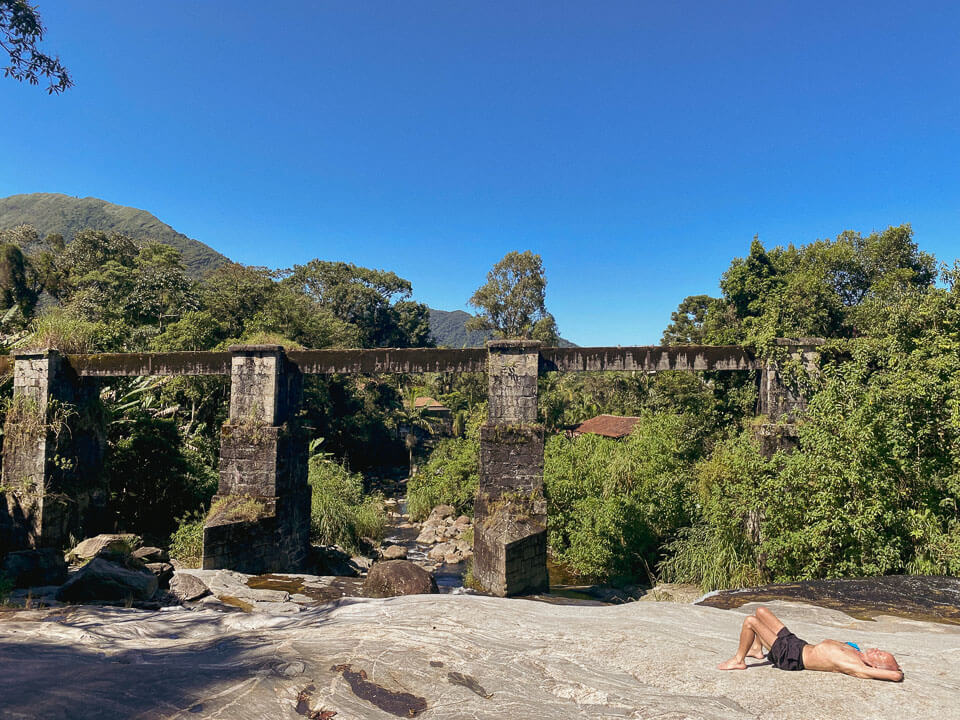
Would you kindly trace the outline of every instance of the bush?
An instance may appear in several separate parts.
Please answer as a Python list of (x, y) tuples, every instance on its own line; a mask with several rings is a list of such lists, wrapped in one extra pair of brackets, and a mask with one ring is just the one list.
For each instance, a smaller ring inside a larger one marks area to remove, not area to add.
[(351, 552), (359, 552), (361, 538), (369, 538), (376, 541), (382, 539), (386, 523), (386, 515), (383, 505), (383, 498), (380, 494), (364, 495), (362, 475), (349, 472), (345, 467), (322, 456), (313, 456), (310, 461), (309, 481), (312, 489), (311, 520), (311, 537), (314, 542), (323, 545), (338, 545)]
[(121, 529), (134, 531), (152, 543), (167, 537), (174, 528), (174, 519), (207, 505), (216, 489), (218, 480), (216, 472), (207, 466), (191, 451), (184, 447), (176, 423), (172, 420), (153, 417), (137, 411), (132, 419), (113, 423), (109, 429), (110, 447), (105, 463), (105, 470), (111, 493), (111, 506)]
[(587, 434), (570, 440), (562, 436), (550, 437), (546, 447), (544, 476), (549, 515), (548, 540), (553, 558), (578, 574), (602, 580), (619, 576), (646, 577), (648, 568), (656, 562), (661, 544), (691, 522), (693, 502), (690, 471), (701, 447), (692, 429), (698, 419), (690, 415), (645, 413), (641, 418), (630, 437), (624, 442)]
[(200, 568), (202, 561), (203, 531), (205, 513), (195, 512), (183, 516), (178, 521), (178, 527), (170, 536), (169, 554), (181, 562), (186, 568)]
[(479, 480), (479, 444), (477, 438), (446, 439), (440, 442), (418, 474), (410, 480), (407, 486), (408, 511), (412, 519), (420, 521), (426, 518), (434, 507), (441, 504), (449, 504), (462, 514), (473, 515), (473, 503)]

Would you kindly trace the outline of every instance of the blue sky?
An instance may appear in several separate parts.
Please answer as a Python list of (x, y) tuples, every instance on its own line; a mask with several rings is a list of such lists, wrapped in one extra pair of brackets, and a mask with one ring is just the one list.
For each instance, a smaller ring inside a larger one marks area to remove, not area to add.
[(582, 345), (655, 344), (678, 303), (688, 294), (717, 293), (718, 278), (734, 256), (746, 254), (754, 233), (769, 247), (912, 222), (920, 247), (949, 262), (960, 255), (960, 5), (952, 2), (620, 2), (405, 0), (315, 2), (36, 0), (49, 31), (43, 47), (62, 56), (77, 85), (62, 96), (0, 78), (4, 126), (0, 167), (0, 196), (26, 192), (59, 192), (139, 207), (240, 262), (280, 267), (318, 257), (389, 269), (412, 281), (416, 299), (442, 309), (460, 309), (499, 257), (514, 249), (541, 253), (548, 276), (547, 302), (564, 336)]

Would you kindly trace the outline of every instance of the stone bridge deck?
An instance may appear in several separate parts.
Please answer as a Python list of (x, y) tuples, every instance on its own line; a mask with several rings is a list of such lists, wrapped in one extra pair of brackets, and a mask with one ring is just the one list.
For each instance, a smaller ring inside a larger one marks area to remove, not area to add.
[[(739, 346), (657, 346), (541, 348), (538, 366), (540, 372), (615, 371), (745, 371), (761, 369), (761, 365), (750, 349)], [(486, 372), (488, 352), (485, 348), (450, 349), (418, 348), (385, 348), (377, 349), (286, 350), (286, 358), (303, 374), (370, 374), (448, 372), (457, 373)], [(104, 377), (220, 375), (231, 375), (231, 351), (188, 351), (178, 352), (68, 354), (63, 357), (78, 377)], [(0, 355), (0, 376), (13, 370), (14, 357)]]

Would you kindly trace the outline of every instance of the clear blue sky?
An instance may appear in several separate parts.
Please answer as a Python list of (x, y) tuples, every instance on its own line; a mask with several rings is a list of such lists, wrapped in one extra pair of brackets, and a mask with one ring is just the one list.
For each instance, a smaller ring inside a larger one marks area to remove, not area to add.
[(717, 280), (733, 256), (745, 254), (754, 233), (768, 246), (911, 222), (921, 247), (950, 262), (960, 254), (960, 4), (953, 2), (620, 2), (405, 0), (315, 2), (36, 0), (49, 30), (43, 47), (62, 56), (77, 85), (60, 97), (0, 77), (3, 118), (0, 193), (59, 192), (139, 207), (240, 262), (280, 267), (318, 257), (389, 269), (412, 281), (416, 299), (442, 309), (462, 308), (491, 265), (511, 249), (541, 253), (548, 276), (548, 303), (564, 336), (580, 344), (655, 344), (679, 301), (688, 294), (717, 293)]

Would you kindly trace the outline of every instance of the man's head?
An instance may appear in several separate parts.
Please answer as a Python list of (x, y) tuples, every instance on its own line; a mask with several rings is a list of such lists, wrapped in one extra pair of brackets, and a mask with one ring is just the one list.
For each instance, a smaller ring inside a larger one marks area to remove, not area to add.
[(875, 648), (870, 648), (861, 652), (864, 662), (872, 667), (880, 669), (899, 671), (901, 669), (895, 658), (891, 653)]

